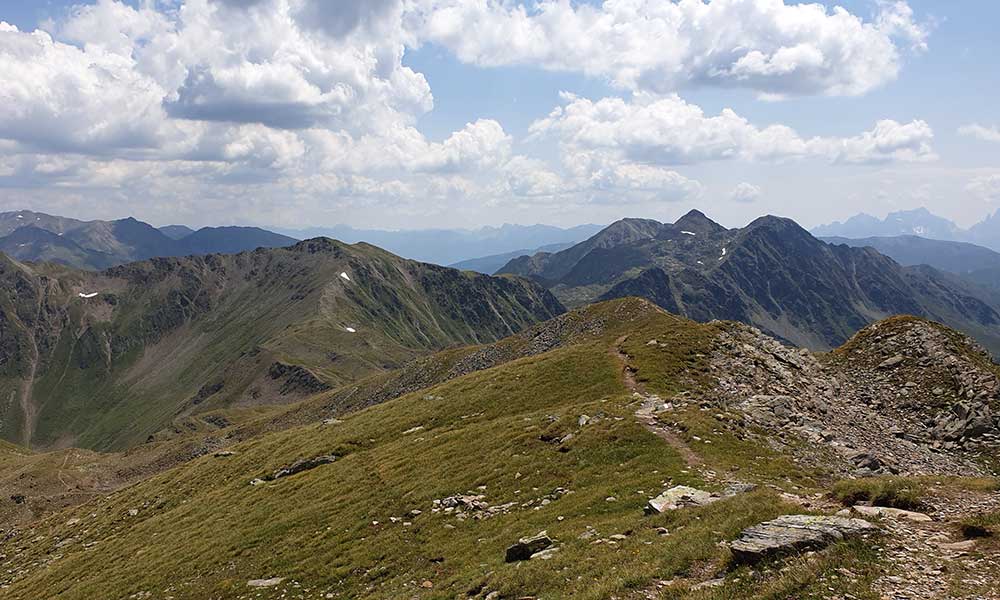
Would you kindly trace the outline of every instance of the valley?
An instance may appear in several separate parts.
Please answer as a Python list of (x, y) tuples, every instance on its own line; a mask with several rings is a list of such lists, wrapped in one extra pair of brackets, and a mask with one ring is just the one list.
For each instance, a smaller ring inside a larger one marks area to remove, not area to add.
[[(769, 598), (995, 597), (1000, 479), (1000, 371), (986, 346), (992, 338), (991, 307), (966, 313), (974, 300), (944, 273), (903, 267), (871, 250), (825, 245), (786, 220), (766, 218), (742, 230), (726, 230), (696, 212), (673, 225), (626, 219), (577, 247), (511, 262), (528, 274), (493, 277), (406, 260), (373, 246), (317, 238), (283, 249), (148, 260), (94, 272), (45, 263), (0, 262), (0, 366), (8, 395), (0, 457), (0, 589), (10, 598), (481, 598)], [(892, 316), (893, 307), (950, 307), (966, 334), (918, 315)], [(812, 349), (788, 343), (806, 330), (843, 332), (843, 339), (811, 335)], [(829, 312), (796, 313), (797, 307), (823, 299)]]

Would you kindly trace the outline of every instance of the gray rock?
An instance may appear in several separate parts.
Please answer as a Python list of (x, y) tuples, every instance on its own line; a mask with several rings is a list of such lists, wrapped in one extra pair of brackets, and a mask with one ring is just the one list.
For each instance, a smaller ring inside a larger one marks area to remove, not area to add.
[(522, 538), (516, 543), (507, 548), (505, 557), (505, 561), (509, 563), (524, 560), (530, 560), (533, 555), (543, 551), (552, 546), (553, 542), (545, 530), (533, 536)]
[(736, 564), (752, 564), (764, 560), (810, 550), (818, 550), (843, 539), (878, 532), (878, 527), (862, 519), (828, 516), (796, 515), (785, 515), (773, 520), (754, 526), (743, 531), (738, 539), (729, 544)]
[(884, 361), (877, 366), (881, 369), (886, 369), (893, 368), (901, 364), (904, 360), (903, 356), (898, 354)]
[(703, 506), (719, 500), (720, 497), (709, 492), (686, 486), (675, 486), (649, 501), (645, 509), (646, 514), (656, 514), (691, 506)]
[(273, 475), (265, 478), (267, 480), (274, 480), (286, 477), (324, 465), (333, 463), (337, 460), (337, 456), (333, 455), (324, 455), (296, 461), (295, 463), (277, 470)]
[(276, 578), (251, 580), (246, 583), (250, 587), (259, 588), (263, 588), (274, 587), (281, 584), (285, 579), (281, 577)]

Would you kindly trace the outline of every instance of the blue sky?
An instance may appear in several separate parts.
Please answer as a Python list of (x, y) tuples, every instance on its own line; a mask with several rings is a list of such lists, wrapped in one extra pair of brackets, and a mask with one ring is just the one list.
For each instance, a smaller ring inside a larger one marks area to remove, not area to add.
[[(545, 222), (562, 226), (636, 216), (669, 220), (695, 207), (733, 227), (764, 213), (784, 214), (811, 226), (863, 211), (877, 215), (921, 205), (967, 226), (1000, 207), (1000, 117), (995, 107), (1000, 74), (989, 62), (1000, 53), (992, 28), (1000, 14), (995, 2), (839, 2), (848, 15), (836, 16), (833, 2), (808, 15), (776, 0), (713, 0), (683, 14), (704, 19), (700, 30), (658, 30), (645, 19), (671, 1), (625, 0), (639, 10), (616, 12), (598, 2), (529, 6), (520, 22), (512, 3), (453, 0), (348, 0), (341, 5), (310, 0), (192, 0), (140, 4), (105, 0), (89, 3), (0, 1), (0, 18), (20, 31), (0, 33), (0, 52), (15, 52), (4, 77), (29, 81), (0, 110), (0, 209), (31, 208), (98, 219), (134, 215), (155, 223), (364, 226), (397, 228)], [(202, 47), (187, 15), (198, 15), (232, 57), (225, 63)], [(612, 15), (631, 40), (597, 29), (573, 36), (594, 14)], [(332, 67), (321, 76), (284, 59), (279, 46)], [(316, 23), (352, 22), (348, 33), (315, 27), (299, 17), (309, 11)], [(26, 42), (37, 27), (52, 35), (43, 51)], [(735, 75), (750, 52), (772, 61)], [(671, 44), (677, 39), (696, 49), (684, 53)], [(781, 24), (792, 17), (801, 24), (796, 31)], [(248, 35), (265, 36), (256, 46), (245, 43)], [(793, 63), (776, 75), (779, 60)], [(74, 81), (72, 94), (57, 86)], [(345, 54), (360, 60), (343, 65)]]

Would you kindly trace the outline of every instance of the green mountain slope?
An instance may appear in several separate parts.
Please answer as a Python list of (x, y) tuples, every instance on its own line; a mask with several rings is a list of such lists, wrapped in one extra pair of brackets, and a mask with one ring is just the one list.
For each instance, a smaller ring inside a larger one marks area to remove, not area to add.
[(31, 267), (3, 258), (0, 263), (0, 392), (8, 400), (1, 415), (4, 437), (41, 446), (76, 445), (91, 448), (119, 448), (142, 442), (179, 417), (222, 408), (286, 403), (397, 366), (423, 353), (451, 346), (494, 341), (561, 312), (563, 307), (546, 291), (526, 281), (510, 277), (494, 278), (404, 260), (365, 244), (350, 246), (319, 238), (285, 249), (260, 250), (236, 255), (156, 259), (92, 273), (41, 265)]
[[(871, 326), (835, 354), (817, 357), (784, 346), (736, 323), (698, 324), (667, 314), (645, 301), (627, 298), (580, 309), (497, 343), (447, 352), (422, 363), (448, 373), (464, 362), (469, 368), (453, 377), (430, 375), (425, 387), (322, 421), (255, 435), (119, 491), (11, 531), (0, 544), (5, 568), (0, 578), (6, 598), (253, 598), (704, 598), (877, 597), (902, 591), (911, 565), (895, 564), (908, 536), (936, 534), (948, 544), (967, 505), (994, 506), (998, 480), (953, 476), (987, 472), (986, 459), (972, 440), (962, 448), (933, 447), (918, 436), (870, 436), (884, 425), (868, 407), (874, 394), (892, 385), (892, 393), (877, 397), (882, 410), (907, 427), (922, 427), (921, 418), (899, 416), (898, 378), (908, 378), (920, 408), (931, 410), (965, 389), (946, 375), (955, 363), (977, 392), (999, 372), (969, 339), (920, 319), (896, 319)], [(845, 540), (775, 563), (741, 566), (727, 547), (743, 529), (786, 513), (830, 515), (843, 507), (835, 498), (858, 498), (882, 488), (883, 500), (935, 503), (943, 508), (936, 527), (875, 519), (885, 534), (865, 540)], [(991, 563), (963, 550), (935, 578), (964, 595), (988, 594), (1000, 575)], [(720, 492), (712, 503), (645, 515), (647, 500), (675, 484)], [(904, 473), (930, 472), (932, 477), (842, 479), (862, 472), (852, 451), (861, 443), (882, 443), (877, 454)], [(505, 550), (515, 540), (545, 530), (558, 548), (544, 558), (506, 563)], [(808, 441), (819, 418), (848, 453)], [(898, 370), (881, 367), (887, 353), (902, 351)], [(827, 377), (841, 382), (841, 396), (824, 394)], [(762, 413), (758, 401), (798, 403)], [(921, 356), (948, 359), (924, 371)], [(995, 552), (996, 545), (977, 541), (977, 552)], [(943, 388), (931, 401), (931, 386)]]

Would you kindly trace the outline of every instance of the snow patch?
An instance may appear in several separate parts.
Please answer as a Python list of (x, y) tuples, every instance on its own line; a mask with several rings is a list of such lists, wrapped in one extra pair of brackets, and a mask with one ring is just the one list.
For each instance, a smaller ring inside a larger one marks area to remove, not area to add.
[(23, 215), (17, 215), (16, 219), (24, 219)]
[(350, 333), (355, 333), (357, 332), (355, 328), (349, 327), (345, 327), (345, 330)]
[(345, 272), (342, 272), (340, 275), (341, 278), (347, 281), (351, 281), (351, 279), (349, 275)]
[(88, 299), (93, 298), (99, 295), (99, 292), (89, 293), (84, 293), (82, 292), (78, 294), (80, 298)]
[(687, 231), (682, 231), (681, 233), (686, 235), (695, 236), (696, 234), (695, 232)]
[(722, 247), (722, 252), (720, 257), (719, 260), (723, 260), (727, 253), (727, 249), (724, 247), (723, 249)]

